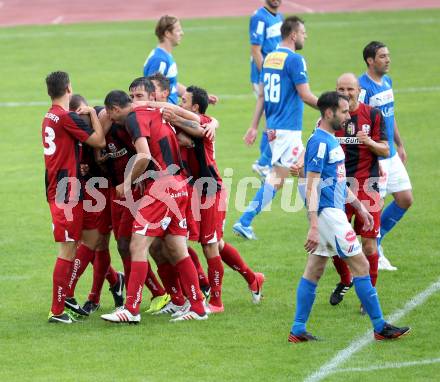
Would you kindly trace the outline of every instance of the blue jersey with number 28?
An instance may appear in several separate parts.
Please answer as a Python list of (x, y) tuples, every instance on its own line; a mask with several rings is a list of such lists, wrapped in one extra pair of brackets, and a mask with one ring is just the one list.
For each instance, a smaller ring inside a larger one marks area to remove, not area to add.
[(260, 81), (264, 86), (264, 107), (268, 129), (293, 130), (298, 131), (302, 130), (302, 123), (304, 104), (296, 89), (296, 85), (304, 84), (308, 82), (307, 70), (305, 61), (302, 56), (287, 48), (280, 47), (273, 52), (268, 54), (264, 61), (260, 77)]

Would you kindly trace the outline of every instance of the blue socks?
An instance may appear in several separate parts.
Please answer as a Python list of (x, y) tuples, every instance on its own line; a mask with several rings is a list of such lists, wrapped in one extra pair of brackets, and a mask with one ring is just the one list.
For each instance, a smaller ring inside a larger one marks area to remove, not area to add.
[(376, 289), (371, 285), (371, 279), (369, 275), (365, 276), (359, 277), (353, 277), (353, 283), (355, 287), (356, 292), (364, 308), (367, 312), (373, 325), (376, 332), (382, 332), (385, 322), (381, 309)]
[(291, 333), (295, 335), (298, 335), (306, 332), (306, 323), (310, 315), (314, 301), (315, 300), (317, 284), (314, 283), (302, 277), (300, 281), (297, 289), (296, 306), (296, 312), (293, 325), (292, 324)]
[(407, 210), (402, 208), (397, 205), (397, 204), (394, 200), (383, 210), (381, 217), (380, 238), (378, 238), (378, 245), (380, 245), (383, 238), (388, 232), (392, 230), (395, 225), (402, 219)]
[(263, 166), (271, 166), (272, 153), (271, 150), (268, 140), (266, 131), (265, 133), (264, 131), (262, 134), (259, 150), (260, 148), (260, 157), (258, 160), (258, 165)]
[(276, 189), (268, 183), (264, 183), (257, 192), (254, 198), (247, 208), (239, 220), (242, 225), (246, 227), (250, 226), (255, 216), (260, 213), (263, 208), (272, 201), (276, 193)]

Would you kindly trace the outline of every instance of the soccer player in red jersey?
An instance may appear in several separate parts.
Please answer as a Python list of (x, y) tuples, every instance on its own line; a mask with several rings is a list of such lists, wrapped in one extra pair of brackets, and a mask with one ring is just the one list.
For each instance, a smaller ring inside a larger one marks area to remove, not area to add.
[[(180, 276), (182, 287), (190, 303), (190, 309), (171, 321), (200, 320), (207, 319), (196, 271), (186, 249), (186, 226), (185, 213), (188, 196), (185, 179), (179, 174), (181, 167), (178, 144), (174, 128), (164, 121), (160, 110), (142, 106), (134, 108), (130, 97), (122, 91), (112, 91), (106, 97), (105, 104), (108, 115), (114, 121), (125, 124), (133, 141), (138, 155), (132, 164), (130, 172), (124, 179), (124, 184), (120, 184), (116, 188), (118, 194), (130, 197), (129, 191), (133, 182), (147, 170), (143, 176), (146, 180), (144, 195), (138, 204), (127, 202), (130, 208), (134, 209), (136, 214), (130, 246), (130, 252), (132, 261), (125, 308), (100, 317), (112, 322), (139, 323), (141, 318), (139, 313), (143, 286), (148, 271), (147, 254), (150, 246), (157, 236), (164, 239)], [(154, 95), (154, 85), (150, 82), (147, 92)]]
[(105, 142), (102, 128), (94, 109), (90, 107), (84, 107), (78, 110), (78, 113), (90, 115), (93, 130), (75, 113), (69, 111), (69, 101), (73, 93), (69, 77), (66, 72), (59, 71), (50, 73), (46, 78), (47, 90), (53, 104), (44, 117), (42, 124), (42, 138), (46, 170), (45, 174), (46, 194), (52, 216), (53, 230), (55, 241), (60, 243), (59, 250), (53, 273), (53, 291), (52, 304), (48, 319), (49, 323), (73, 323), (72, 315), (64, 310), (65, 299), (69, 282), (72, 277), (73, 267), (72, 263), (76, 253), (77, 244), (80, 239), (83, 225), (83, 210), (81, 190), (78, 173), (81, 147), (78, 142), (82, 142), (94, 147), (103, 147)]
[[(345, 159), (346, 175), (352, 191), (367, 208), (374, 219), (374, 226), (369, 232), (362, 229), (364, 223), (357, 213), (350, 204), (346, 204), (346, 215), (350, 222), (354, 217), (354, 231), (362, 238), (362, 249), (370, 265), (370, 274), (372, 285), (376, 285), (378, 270), (378, 251), (376, 239), (380, 228), (381, 200), (379, 193), (379, 156), (385, 157), (389, 155), (389, 150), (384, 122), (380, 110), (357, 101), (361, 90), (356, 76), (351, 73), (345, 73), (338, 78), (336, 90), (349, 98), (349, 110), (351, 119), (346, 126), (335, 134), (345, 152)], [(344, 260), (334, 255), (333, 262), (341, 278), (330, 297), (330, 305), (338, 305), (352, 285), (350, 270)]]
[[(189, 159), (189, 163), (193, 176), (198, 179), (196, 188), (200, 195), (200, 225), (199, 240), (202, 245), (208, 264), (208, 275), (211, 286), (211, 293), (210, 308), (213, 313), (224, 311), (219, 294), (219, 282), (223, 273), (218, 263), (220, 259), (233, 269), (241, 274), (248, 284), (254, 304), (261, 301), (264, 278), (263, 273), (254, 273), (244, 261), (235, 247), (223, 241), (223, 232), (226, 213), (226, 191), (222, 186), (222, 180), (215, 159), (215, 140), (207, 135), (203, 128), (193, 128), (181, 123), (181, 119), (170, 113), (170, 118), (187, 133), (193, 136), (194, 144), (194, 154), (197, 164), (193, 164), (194, 160)], [(208, 96), (205, 90), (191, 85), (182, 96), (181, 107), (198, 115), (200, 124), (204, 125), (210, 122), (211, 118), (204, 114), (208, 106)], [(218, 253), (218, 257), (214, 256)]]
[[(74, 308), (78, 306), (73, 294), (78, 280), (87, 267), (89, 263), (93, 263), (93, 279), (92, 288), (88, 297), (82, 308), (88, 314), (95, 312), (100, 307), (100, 299), (103, 283), (106, 278), (110, 285), (110, 290), (113, 296), (116, 307), (122, 306), (124, 301), (123, 293), (124, 283), (124, 275), (115, 271), (111, 265), (111, 259), (109, 249), (109, 243), (111, 230), (110, 207), (108, 195), (108, 180), (103, 177), (103, 172), (95, 161), (94, 148), (87, 146), (83, 146), (81, 155), (80, 176), (84, 196), (83, 229), (81, 236), (81, 242), (78, 247), (74, 261), (74, 277), (69, 282), (70, 287), (66, 297), (66, 307)], [(86, 99), (78, 94), (71, 96), (69, 104), (70, 112), (88, 106)], [(88, 114), (80, 116), (87, 124), (91, 124)], [(103, 107), (94, 107), (98, 116)]]

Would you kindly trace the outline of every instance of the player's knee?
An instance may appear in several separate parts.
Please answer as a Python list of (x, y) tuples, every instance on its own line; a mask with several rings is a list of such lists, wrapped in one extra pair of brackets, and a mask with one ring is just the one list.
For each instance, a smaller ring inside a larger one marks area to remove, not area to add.
[(400, 208), (405, 209), (409, 209), (413, 203), (413, 195), (411, 191), (407, 191), (402, 194), (398, 195), (397, 196), (395, 199), (396, 203)]
[(375, 255), (377, 252), (377, 248), (376, 239), (370, 239), (372, 240), (365, 241), (362, 246), (362, 250), (366, 257), (370, 256)]
[(364, 254), (362, 253), (360, 254), (355, 256), (350, 259), (349, 264), (350, 269), (354, 277), (355, 276), (364, 276), (369, 274), (369, 263)]

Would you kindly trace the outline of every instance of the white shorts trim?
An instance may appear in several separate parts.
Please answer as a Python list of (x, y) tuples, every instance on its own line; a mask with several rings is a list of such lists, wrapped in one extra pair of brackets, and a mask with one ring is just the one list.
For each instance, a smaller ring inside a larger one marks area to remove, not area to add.
[(301, 138), (302, 136), (302, 131), (280, 130), (268, 129), (267, 132), (269, 142), (272, 153), (272, 166), (280, 166), (290, 168), (298, 159), (301, 153), (304, 149)]
[(320, 242), (317, 249), (313, 254), (318, 256), (331, 257), (335, 255), (341, 258), (352, 257), (362, 252), (361, 246), (358, 239), (343, 210), (335, 208), (324, 208), (318, 216), (318, 229), (320, 238)]
[(379, 185), (379, 189), (381, 198), (383, 198), (387, 195), (402, 191), (411, 190), (412, 186), (407, 171), (398, 154), (396, 154), (392, 157), (379, 160), (379, 164), (384, 175), (384, 176), (380, 178)]

